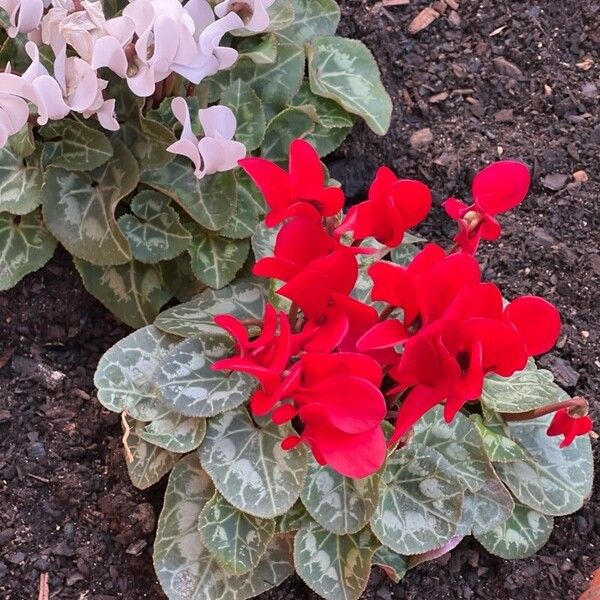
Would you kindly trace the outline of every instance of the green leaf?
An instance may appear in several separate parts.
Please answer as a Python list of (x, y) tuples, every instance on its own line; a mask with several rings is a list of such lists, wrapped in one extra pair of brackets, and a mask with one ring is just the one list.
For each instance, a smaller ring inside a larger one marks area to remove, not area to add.
[(456, 534), (458, 523), (462, 513), (463, 495), (463, 487), (453, 468), (443, 456), (434, 449), (412, 442), (410, 445), (395, 451), (389, 458), (383, 475), (378, 506), (371, 521), (372, 531), (382, 543), (397, 553), (408, 555), (423, 553), (440, 547)]
[(305, 106), (314, 108), (319, 124), (328, 129), (333, 128), (348, 128), (354, 126), (354, 118), (342, 107), (336, 102), (328, 98), (316, 95), (312, 93), (308, 79), (305, 79), (298, 93), (294, 96), (290, 102), (292, 106), (299, 107)]
[[(181, 124), (177, 119), (172, 111), (171, 105), (173, 98), (168, 96), (161, 103), (158, 108), (151, 110), (146, 113), (146, 117), (161, 124), (171, 131), (174, 131), (181, 128)], [(197, 114), (200, 107), (199, 100), (194, 96), (185, 96), (185, 100), (189, 110), (192, 123), (192, 130), (196, 132), (200, 125)]]
[(459, 526), (458, 535), (464, 535), (472, 534), (480, 535), (501, 526), (512, 514), (514, 507), (514, 502), (510, 493), (498, 478), (494, 476), (485, 483), (483, 487), (476, 492), (465, 492), (463, 512)]
[(234, 239), (245, 239), (251, 237), (254, 233), (259, 222), (259, 217), (258, 210), (262, 208), (257, 200), (253, 189), (248, 189), (246, 182), (242, 183), (238, 181), (238, 199), (235, 210), (230, 220), (227, 224), (220, 232), (223, 237)]
[(253, 204), (256, 212), (259, 216), (264, 216), (267, 211), (266, 203), (263, 195), (251, 179), (241, 169), (237, 169), (236, 176), (238, 199), (241, 199), (245, 196), (247, 196), (248, 203)]
[(142, 173), (142, 182), (168, 196), (180, 205), (189, 215), (192, 219), (207, 229), (216, 231), (224, 227), (232, 216), (236, 203), (236, 189), (235, 178), (232, 171), (214, 174), (199, 180), (195, 176), (190, 163), (186, 159), (178, 158), (162, 169), (156, 170), (147, 170)]
[(515, 503), (515, 508), (510, 518), (501, 525), (493, 530), (475, 537), (489, 552), (506, 559), (523, 559), (535, 554), (548, 540), (553, 527), (553, 518), (538, 512), (519, 503)]
[(205, 337), (201, 338), (193, 337), (179, 344), (162, 360), (154, 377), (160, 396), (164, 403), (177, 412), (187, 416), (202, 417), (214, 416), (241, 405), (248, 400), (255, 386), (253, 377), (237, 371), (230, 372), (213, 370), (212, 366), (217, 360), (227, 357), (231, 352), (232, 346), (229, 340), (222, 337), (209, 338)]
[(390, 255), (392, 262), (404, 267), (408, 266), (413, 259), (421, 250), (419, 243), (421, 239), (406, 233), (403, 240), (400, 245), (392, 249)]
[(291, 509), (277, 519), (278, 523), (277, 530), (282, 533), (288, 533), (297, 531), (304, 526), (314, 522), (308, 513), (300, 500), (298, 500)]
[(513, 440), (506, 436), (492, 429), (485, 424), (479, 415), (471, 415), (470, 418), (477, 428), (483, 439), (486, 451), (490, 459), (494, 462), (511, 462), (527, 458), (527, 454), (523, 448)]
[(250, 246), (249, 240), (233, 240), (209, 233), (192, 223), (188, 223), (187, 228), (192, 232), (192, 239), (188, 252), (191, 258), (191, 266), (194, 273), (201, 282), (212, 288), (220, 289), (233, 281), (236, 275), (242, 268), (248, 255)]
[(214, 494), (214, 487), (208, 476), (201, 468), (196, 453), (187, 456), (178, 462), (170, 476), (162, 512), (159, 519), (156, 540), (154, 547), (154, 564), (159, 581), (169, 600), (202, 600), (217, 599), (246, 600), (282, 583), (293, 571), (291, 538), (287, 535), (275, 535), (264, 556), (253, 572), (240, 576), (228, 575), (219, 565), (208, 549), (204, 545), (198, 526), (198, 519), (203, 508)]
[(263, 318), (267, 297), (265, 283), (259, 280), (241, 279), (219, 290), (207, 289), (196, 298), (188, 302), (169, 309), (159, 315), (154, 324), (163, 331), (184, 337), (189, 337), (199, 334), (220, 335), (225, 331), (214, 323), (214, 316), (221, 314), (228, 314), (241, 319), (259, 319)]
[(148, 265), (135, 261), (116, 266), (99, 266), (93, 265), (80, 259), (74, 259), (74, 263), (82, 278), (85, 288), (93, 295), (118, 318), (133, 328), (140, 328), (152, 322), (162, 307), (171, 297), (171, 292), (166, 288), (159, 268), (154, 265)]
[(250, 571), (259, 563), (275, 533), (275, 520), (258, 518), (240, 511), (226, 501), (220, 494), (216, 493), (213, 497), (204, 507), (199, 517), (199, 527), (204, 543), (224, 570), (237, 575), (241, 575)]
[(119, 227), (115, 218), (115, 210), (120, 200), (133, 191), (138, 183), (139, 173), (135, 159), (123, 144), (115, 142), (114, 157), (102, 167), (88, 175), (56, 168), (49, 169), (46, 173), (42, 193), (44, 219), (51, 232), (65, 247), (74, 256), (96, 265), (117, 265), (128, 263), (132, 258), (131, 248), (127, 239)]
[(489, 459), (480, 433), (467, 416), (459, 412), (450, 423), (445, 423), (442, 406), (437, 406), (427, 412), (414, 426), (415, 441), (439, 452), (449, 462), (458, 478), (471, 492), (475, 492), (481, 488), (487, 480), (494, 476), (494, 471)]
[(290, 144), (294, 139), (303, 138), (315, 130), (315, 121), (310, 117), (301, 108), (286, 108), (271, 120), (267, 128), (261, 148), (261, 156), (281, 165), (287, 165)]
[(388, 130), (391, 122), (392, 105), (391, 100), (381, 82), (379, 69), (371, 53), (360, 41), (334, 37), (319, 37), (312, 40), (307, 47), (309, 67), (310, 86), (313, 93), (334, 100), (340, 104), (349, 112), (361, 116), (375, 133), (382, 135)]
[(267, 32), (278, 31), (286, 27), (293, 22), (295, 17), (294, 8), (291, 0), (277, 0), (267, 11), (270, 18), (270, 22), (266, 30)]
[(297, 573), (312, 590), (327, 600), (358, 600), (366, 587), (370, 573), (372, 557), (379, 544), (368, 528), (354, 534), (336, 535), (314, 524), (301, 528), (296, 535), (294, 546), (294, 560)]
[(147, 263), (153, 263), (174, 258), (187, 249), (191, 240), (191, 235), (181, 224), (177, 213), (170, 205), (170, 199), (156, 191), (150, 190), (144, 190), (136, 195), (131, 202), (130, 208), (134, 214), (124, 214), (118, 220), (119, 226), (129, 242), (135, 259)]
[(41, 219), (40, 210), (21, 216), (17, 216), (4, 212), (0, 212), (0, 292), (9, 289), (15, 285), (26, 275), (44, 266), (52, 256), (56, 247), (56, 242), (45, 227)]
[(113, 155), (113, 147), (108, 139), (103, 133), (72, 119), (64, 119), (56, 121), (51, 121), (39, 129), (39, 133), (45, 140), (43, 145), (42, 160), (45, 169), (52, 167), (57, 167), (72, 171), (90, 171), (106, 163)]
[(240, 43), (237, 49), (240, 57), (244, 57), (248, 58), (257, 64), (272, 64), (276, 61), (277, 55), (278, 39), (273, 33), (269, 33), (263, 36), (254, 36), (246, 38)]
[(341, 145), (352, 129), (352, 127), (340, 128), (342, 127), (331, 128), (327, 128), (316, 123), (313, 131), (303, 138), (312, 145), (316, 150), (319, 156), (322, 157), (329, 155)]
[(373, 281), (368, 273), (369, 268), (378, 260), (380, 260), (382, 251), (387, 247), (378, 242), (373, 238), (368, 238), (360, 243), (360, 247), (370, 249), (375, 251), (368, 254), (361, 254), (357, 255), (359, 274), (352, 293), (353, 297), (365, 303), (370, 303), (370, 297), (373, 286)]
[(7, 211), (13, 214), (23, 215), (31, 212), (41, 204), (41, 193), (43, 173), (38, 152), (25, 160), (9, 147), (0, 148), (0, 212)]
[(151, 444), (178, 454), (184, 454), (198, 448), (204, 437), (206, 430), (206, 422), (204, 418), (186, 417), (167, 409), (158, 417), (147, 423), (139, 423), (136, 427), (136, 434), (143, 440)]
[(265, 135), (266, 123), (264, 112), (261, 101), (248, 83), (237, 78), (231, 85), (224, 90), (221, 96), (221, 104), (230, 108), (233, 112), (237, 121), (237, 127), (235, 135), (235, 139), (245, 145), (248, 151), (252, 151), (259, 147)]
[(491, 409), (496, 412), (514, 413), (527, 411), (568, 398), (567, 394), (559, 386), (554, 383), (552, 373), (546, 370), (538, 369), (533, 359), (530, 359), (526, 368), (507, 378), (496, 375), (489, 375), (485, 377), (481, 402)]
[(135, 487), (142, 490), (148, 488), (156, 483), (175, 466), (181, 455), (179, 455), (149, 443), (140, 438), (136, 433), (138, 425), (134, 419), (126, 417), (127, 422), (130, 429), (127, 439), (127, 445), (131, 454), (126, 457), (127, 467), (130, 478)]
[(220, 493), (232, 504), (239, 509), (257, 517), (270, 518), (283, 514), (291, 508), (299, 497), (306, 477), (306, 454), (301, 446), (287, 452), (280, 447), (284, 438), (294, 433), (289, 425), (278, 427), (272, 423), (260, 428), (255, 425), (244, 407), (220, 415), (209, 421), (206, 437), (200, 448), (201, 463), (212, 479)]
[(327, 466), (320, 466), (311, 458), (309, 462), (307, 479), (301, 495), (302, 502), (314, 520), (323, 528), (338, 535), (358, 532), (368, 523), (377, 505), (380, 476), (379, 472), (363, 479), (352, 479), (341, 475)]
[(263, 258), (273, 256), (274, 252), (275, 242), (282, 225), (279, 225), (275, 227), (267, 227), (264, 222), (260, 222), (251, 240), (252, 249), (256, 260), (257, 261)]
[(295, 18), (292, 24), (286, 28), (278, 32), (278, 37), (283, 41), (287, 43), (301, 45), (317, 36), (333, 36), (337, 29), (340, 19), (340, 9), (337, 3), (333, 0), (293, 0)]
[(372, 560), (373, 564), (381, 568), (388, 577), (390, 579), (397, 584), (403, 579), (407, 571), (407, 562), (406, 558), (394, 552), (386, 546), (381, 546), (375, 553)]
[(189, 254), (185, 253), (173, 259), (159, 263), (159, 267), (164, 283), (174, 297), (180, 302), (188, 302), (195, 296), (203, 291), (207, 288), (197, 280), (191, 268), (191, 260)]
[(140, 421), (150, 421), (161, 415), (165, 407), (160, 403), (154, 380), (154, 375), (160, 362), (179, 341), (177, 337), (164, 333), (153, 325), (149, 325), (125, 337), (110, 348), (100, 359), (94, 377), (94, 384), (98, 390), (97, 397), (104, 407), (115, 412), (125, 411), (134, 418)]
[(13, 153), (21, 158), (25, 158), (31, 155), (36, 149), (32, 126), (30, 124), (26, 124), (20, 131), (10, 137), (10, 147)]
[(509, 423), (505, 426), (512, 439), (527, 451), (528, 458), (510, 463), (500, 463), (495, 466), (498, 474), (519, 501), (540, 512), (555, 516), (569, 514), (579, 509), (592, 492), (593, 466), (590, 438), (586, 436), (578, 437), (572, 444), (565, 448), (559, 448), (560, 440), (556, 437), (549, 437), (546, 432), (553, 416), (550, 415), (533, 420)]

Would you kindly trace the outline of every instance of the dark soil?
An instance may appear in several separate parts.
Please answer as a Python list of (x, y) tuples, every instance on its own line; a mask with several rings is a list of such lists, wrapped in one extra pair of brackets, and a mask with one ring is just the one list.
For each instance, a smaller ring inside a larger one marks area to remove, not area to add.
[[(541, 294), (559, 306), (565, 323), (558, 348), (541, 360), (567, 389), (589, 397), (598, 423), (600, 359), (600, 227), (599, 90), (600, 4), (596, 1), (463, 0), (455, 14), (448, 7), (442, 16), (415, 37), (407, 33), (408, 24), (428, 2), (413, 0), (408, 5), (384, 8), (371, 0), (342, 1), (342, 34), (363, 40), (375, 53), (396, 106), (392, 128), (386, 138), (378, 138), (363, 127), (357, 129), (331, 161), (332, 172), (354, 198), (362, 198), (378, 164), (389, 164), (402, 176), (420, 178), (433, 188), (437, 205), (422, 232), (446, 244), (454, 229), (438, 206), (448, 194), (466, 198), (473, 173), (498, 158), (520, 158), (532, 167), (533, 183), (529, 198), (518, 210), (501, 218), (504, 231), (501, 244), (481, 250), (486, 277), (498, 282), (508, 297), (526, 293)], [(99, 356), (127, 332), (84, 290), (64, 253), (58, 253), (52, 263), (0, 297), (0, 428), (0, 599), (27, 600), (37, 597), (41, 573), (49, 572), (50, 597), (65, 600), (163, 600), (152, 572), (150, 548), (162, 489), (141, 493), (130, 485), (121, 455), (119, 418), (101, 409), (94, 397), (92, 376)], [(412, 570), (398, 587), (374, 571), (364, 599), (577, 599), (592, 571), (600, 565), (600, 497), (597, 493), (578, 514), (558, 519), (550, 543), (533, 558), (509, 563), (490, 556), (474, 542), (464, 542), (448, 556)], [(295, 577), (263, 598), (273, 600), (317, 598)], [(590, 180), (577, 184), (572, 174), (584, 170)], [(432, 136), (420, 133), (421, 145), (411, 135), (428, 127)]]

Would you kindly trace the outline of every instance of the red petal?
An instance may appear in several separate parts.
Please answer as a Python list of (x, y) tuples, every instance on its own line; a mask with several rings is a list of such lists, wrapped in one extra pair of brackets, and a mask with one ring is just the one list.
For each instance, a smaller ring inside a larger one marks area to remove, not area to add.
[(391, 446), (410, 430), (410, 429), (421, 417), (445, 398), (446, 394), (442, 388), (416, 385), (409, 393), (400, 406), (396, 420), (394, 433), (387, 444)]
[(290, 143), (289, 154), (289, 170), (291, 186), (294, 192), (295, 197), (305, 200), (315, 200), (311, 195), (323, 188), (324, 173), (319, 156), (311, 144), (301, 139), (296, 139)]
[(316, 223), (305, 218), (296, 218), (284, 225), (277, 236), (274, 253), (277, 258), (294, 264), (300, 267), (304, 267), (312, 261), (324, 256), (337, 245), (325, 231), (321, 223)]
[(468, 206), (464, 203), (456, 198), (451, 197), (447, 199), (442, 203), (443, 210), (444, 209), (449, 217), (455, 220), (462, 219), (466, 212), (473, 208), (474, 205)]
[(389, 319), (374, 326), (359, 339), (356, 346), (359, 351), (366, 351), (393, 347), (405, 341), (410, 335), (402, 323), (396, 319)]
[(427, 215), (431, 207), (432, 198), (429, 188), (423, 183), (419, 181), (406, 179), (397, 181), (392, 187), (389, 192), (393, 199), (396, 211), (401, 215), (404, 229), (409, 229), (413, 227), (423, 220)]
[(288, 451), (294, 448), (302, 441), (300, 437), (296, 435), (296, 436), (292, 435), (287, 437), (281, 442), (281, 446), (283, 450), (287, 450)]
[(367, 356), (360, 354), (348, 352), (339, 352), (334, 354), (320, 354), (314, 353), (302, 355), (300, 362), (301, 362), (304, 379), (307, 385), (312, 385), (330, 376), (351, 374), (371, 382), (376, 386), (380, 385), (382, 378), (382, 370), (378, 363), (373, 359)]
[(266, 202), (271, 209), (281, 209), (289, 204), (291, 197), (290, 179), (288, 173), (280, 167), (268, 160), (261, 158), (251, 157), (240, 160), (238, 163), (251, 178), (262, 192)]
[(252, 269), (252, 273), (259, 277), (263, 277), (276, 279), (286, 282), (298, 273), (298, 266), (290, 261), (284, 260), (277, 257), (264, 257), (256, 262)]
[(368, 273), (373, 281), (371, 296), (371, 301), (383, 301), (397, 307), (404, 306), (407, 302), (411, 303), (414, 292), (411, 279), (406, 268), (394, 264), (388, 261), (380, 261), (375, 263), (368, 269)]
[(561, 327), (561, 321), (559, 312), (551, 303), (539, 297), (533, 296), (523, 296), (509, 303), (505, 309), (505, 318), (511, 322), (517, 329), (522, 337), (530, 356), (534, 356), (545, 353), (553, 347), (560, 333)]
[(498, 161), (481, 170), (474, 178), (472, 186), (472, 195), (477, 205), (482, 211), (492, 215), (507, 211), (521, 203), (527, 194), (530, 184), (530, 178), (529, 171), (523, 163), (514, 161)]
[(369, 200), (372, 201), (379, 202), (383, 200), (388, 193), (391, 187), (399, 180), (391, 169), (385, 166), (382, 166), (377, 170), (375, 178), (370, 187), (368, 195)]
[(291, 420), (297, 415), (298, 411), (293, 405), (289, 404), (285, 404), (274, 410), (272, 416), (272, 420), (276, 425), (281, 425)]
[(215, 323), (227, 331), (234, 339), (240, 352), (248, 346), (249, 341), (247, 329), (238, 319), (230, 315), (223, 314), (225, 315), (217, 315), (214, 319)]
[(324, 275), (316, 271), (306, 271), (301, 273), (294, 278), (277, 291), (277, 293), (289, 299), (298, 305), (307, 317), (316, 320), (323, 316), (327, 308), (331, 293), (331, 286), (330, 279)]
[(310, 337), (303, 345), (304, 350), (308, 352), (332, 352), (344, 339), (349, 329), (349, 320), (347, 315), (342, 311), (337, 311), (330, 308), (326, 312), (325, 317), (317, 323), (309, 320), (304, 327), (303, 332), (311, 333)]

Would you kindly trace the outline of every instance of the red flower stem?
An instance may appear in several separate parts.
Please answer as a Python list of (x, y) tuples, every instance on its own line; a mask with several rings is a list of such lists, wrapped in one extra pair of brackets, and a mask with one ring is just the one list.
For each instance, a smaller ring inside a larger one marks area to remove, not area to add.
[(387, 305), (381, 312), (379, 317), (379, 321), (383, 321), (387, 319), (393, 311), (395, 307), (391, 305)]
[(292, 333), (295, 333), (297, 325), (299, 307), (296, 303), (292, 303), (290, 310), (288, 314), (288, 319), (291, 327)]
[(587, 400), (582, 397), (578, 396), (573, 398), (541, 407), (532, 410), (519, 413), (500, 413), (500, 416), (507, 422), (531, 420), (537, 418), (550, 414), (562, 409), (573, 409), (573, 412), (578, 413), (581, 417), (587, 414), (589, 407)]

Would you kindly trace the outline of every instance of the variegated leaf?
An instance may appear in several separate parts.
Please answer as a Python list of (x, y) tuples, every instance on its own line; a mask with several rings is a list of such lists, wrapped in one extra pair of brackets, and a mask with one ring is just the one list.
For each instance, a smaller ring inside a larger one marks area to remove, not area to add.
[(579, 509), (592, 492), (593, 464), (590, 439), (586, 436), (577, 438), (572, 444), (565, 448), (559, 448), (560, 440), (556, 437), (549, 437), (546, 432), (553, 416), (549, 415), (533, 420), (508, 423), (507, 429), (511, 437), (527, 451), (528, 455), (525, 459), (509, 463), (500, 463), (495, 466), (500, 477), (508, 486), (516, 498), (522, 503), (540, 512), (555, 516), (569, 514)]
[(346, 138), (352, 129), (352, 126), (346, 127), (327, 128), (315, 122), (314, 129), (303, 138), (314, 147), (320, 157), (324, 157), (330, 154), (340, 146)]
[(338, 535), (358, 532), (368, 523), (377, 505), (380, 476), (378, 472), (369, 477), (361, 479), (353, 479), (345, 477), (328, 467), (319, 465), (310, 457), (306, 482), (302, 491), (301, 498), (304, 505), (314, 520), (325, 529)]
[(258, 518), (240, 511), (229, 503), (217, 492), (213, 497), (204, 507), (200, 515), (198, 525), (205, 545), (213, 555), (224, 570), (236, 575), (241, 575), (250, 571), (257, 566), (275, 533), (275, 520)]
[(187, 302), (205, 290), (206, 286), (199, 282), (193, 273), (191, 267), (191, 260), (189, 254), (185, 253), (169, 261), (161, 261), (158, 265), (164, 282), (166, 286), (175, 298), (180, 302)]
[(128, 241), (116, 222), (115, 211), (120, 200), (134, 190), (139, 180), (139, 173), (136, 161), (127, 148), (119, 142), (115, 142), (113, 158), (103, 166), (93, 171), (91, 175), (54, 168), (46, 172), (42, 193), (44, 219), (49, 229), (68, 251), (76, 257), (96, 265), (116, 265), (128, 263), (132, 258), (132, 252)]
[(126, 443), (129, 451), (126, 455), (127, 468), (132, 483), (139, 489), (146, 489), (156, 483), (175, 466), (181, 456), (147, 442), (137, 435), (138, 422), (130, 418), (126, 418), (130, 430), (126, 438)]
[(21, 216), (13, 215), (6, 212), (0, 212), (0, 291), (9, 289), (15, 285), (27, 274), (37, 270), (47, 263), (53, 255), (56, 247), (56, 241), (44, 226), (39, 209), (28, 214)]
[(33, 134), (33, 129), (31, 124), (27, 123), (21, 130), (9, 138), (9, 144), (14, 154), (21, 158), (25, 158), (30, 156), (35, 151), (36, 147), (35, 140)]
[(235, 210), (230, 220), (224, 228), (220, 231), (220, 235), (226, 238), (237, 239), (246, 239), (252, 236), (259, 222), (259, 214), (264, 214), (263, 205), (256, 199), (256, 195), (253, 189), (249, 189), (253, 184), (247, 184), (247, 177), (242, 182), (240, 177), (237, 178), (238, 190), (238, 199)]
[(409, 233), (406, 233), (401, 244), (391, 250), (390, 259), (396, 264), (403, 266), (408, 266), (415, 256), (416, 256), (423, 247), (418, 243), (426, 241), (424, 239), (413, 235)]
[(282, 226), (268, 227), (262, 221), (257, 227), (251, 241), (252, 248), (256, 262), (262, 258), (275, 255), (274, 254), (275, 241)]
[(391, 581), (397, 584), (404, 578), (407, 570), (407, 562), (406, 558), (394, 552), (389, 548), (385, 546), (381, 546), (375, 553), (372, 560), (373, 564), (381, 568)]
[(130, 207), (133, 214), (125, 214), (118, 218), (118, 225), (129, 242), (135, 259), (145, 263), (153, 263), (174, 258), (186, 250), (191, 241), (191, 235), (181, 224), (177, 213), (170, 205), (170, 199), (156, 191), (150, 190), (144, 190), (136, 195), (131, 202)]
[(490, 552), (505, 559), (523, 559), (535, 554), (548, 540), (553, 527), (553, 518), (516, 502), (514, 509), (508, 520), (498, 527), (486, 533), (475, 535), (476, 539)]
[(252, 88), (248, 83), (237, 78), (228, 88), (224, 90), (221, 96), (221, 104), (230, 108), (236, 117), (238, 126), (235, 135), (235, 139), (245, 145), (248, 151), (254, 150), (260, 146), (265, 136), (266, 122), (264, 112), (261, 101)]
[(183, 158), (177, 158), (164, 168), (143, 171), (141, 177), (143, 183), (161, 192), (172, 199), (184, 209), (194, 221), (209, 230), (216, 231), (224, 227), (232, 216), (236, 203), (236, 191), (235, 178), (232, 171), (210, 175), (199, 180), (195, 177), (191, 163)]
[(336, 535), (315, 524), (311, 524), (300, 529), (296, 534), (294, 546), (294, 559), (297, 573), (311, 589), (327, 600), (358, 600), (366, 587), (370, 573), (372, 557), (379, 544), (368, 528), (354, 534)]
[(152, 325), (149, 325), (120, 340), (101, 357), (94, 376), (94, 383), (98, 391), (97, 397), (104, 407), (115, 412), (125, 411), (134, 418), (140, 421), (151, 421), (164, 413), (165, 408), (158, 399), (158, 394), (153, 377), (159, 363), (180, 340), (176, 337), (165, 333)]
[(64, 119), (51, 121), (39, 129), (40, 135), (44, 138), (42, 160), (45, 169), (55, 167), (72, 171), (90, 171), (106, 163), (113, 155), (113, 147), (108, 139), (103, 133), (72, 119)]
[(301, 45), (317, 36), (333, 36), (337, 29), (340, 19), (340, 9), (337, 3), (333, 0), (293, 0), (293, 4), (295, 16), (293, 23), (288, 27), (278, 32), (278, 37), (283, 41), (287, 43)]
[(298, 93), (294, 96), (290, 102), (291, 105), (296, 107), (307, 106), (313, 107), (319, 124), (326, 129), (338, 128), (345, 129), (354, 126), (354, 117), (351, 115), (335, 101), (312, 93), (308, 79), (305, 79)]
[(221, 371), (213, 370), (212, 365), (218, 360), (226, 357), (232, 352), (232, 344), (226, 339), (219, 336), (215, 337), (203, 336), (190, 338), (173, 348), (161, 362), (153, 377), (161, 399), (168, 407), (186, 416), (205, 417), (213, 416), (241, 405), (248, 400), (255, 385), (254, 380), (251, 376), (235, 371)]
[(486, 451), (491, 461), (496, 462), (511, 462), (527, 458), (527, 454), (523, 448), (513, 440), (504, 434), (503, 427), (498, 430), (489, 426), (484, 422), (480, 416), (475, 414), (470, 416), (471, 420), (477, 428), (483, 439)]
[(446, 423), (443, 416), (443, 407), (437, 406), (426, 413), (414, 426), (415, 441), (436, 450), (445, 457), (462, 483), (472, 492), (479, 490), (487, 480), (495, 475), (486, 451), (482, 437), (478, 430), (466, 416), (459, 412), (450, 423)]
[(41, 193), (43, 172), (41, 166), (39, 152), (29, 156), (25, 160), (14, 151), (6, 146), (0, 149), (0, 212), (6, 211), (14, 214), (23, 215), (31, 212), (41, 204)]
[(225, 334), (224, 330), (214, 323), (214, 316), (222, 314), (226, 314), (234, 316), (241, 320), (250, 319), (262, 319), (264, 312), (268, 293), (263, 280), (241, 279), (219, 290), (207, 289), (196, 298), (188, 302), (166, 310), (158, 316), (155, 322), (156, 327), (166, 332), (185, 337), (189, 337), (202, 334), (219, 335)]
[(304, 526), (314, 522), (306, 510), (302, 502), (298, 500), (291, 509), (290, 509), (284, 514), (277, 518), (277, 531), (281, 533), (288, 533), (297, 531)]
[(282, 439), (294, 433), (289, 425), (278, 427), (271, 423), (257, 428), (244, 407), (210, 419), (205, 439), (200, 448), (201, 463), (212, 479), (220, 493), (233, 505), (244, 512), (263, 518), (271, 518), (283, 514), (292, 507), (299, 497), (306, 477), (307, 463), (304, 447), (298, 447), (287, 452), (281, 448)]
[(480, 535), (501, 526), (512, 514), (514, 507), (514, 502), (510, 493), (496, 476), (487, 481), (483, 487), (476, 492), (465, 492), (463, 512), (459, 526), (458, 534), (462, 536), (473, 534)]
[(562, 400), (569, 397), (559, 386), (554, 383), (552, 373), (546, 370), (538, 369), (533, 359), (530, 359), (526, 368), (507, 378), (494, 375), (490, 375), (485, 378), (481, 402), (489, 408), (496, 412), (513, 413), (523, 412)]
[(136, 433), (142, 440), (175, 453), (182, 454), (192, 451), (199, 447), (205, 435), (206, 429), (206, 423), (205, 418), (187, 417), (166, 409), (163, 413), (148, 423), (139, 423), (136, 429)]
[(154, 551), (154, 564), (159, 581), (169, 600), (246, 600), (282, 583), (293, 571), (291, 538), (287, 535), (275, 535), (264, 556), (254, 571), (241, 576), (232, 576), (223, 571), (208, 549), (204, 546), (198, 526), (198, 519), (201, 511), (214, 494), (214, 486), (206, 473), (201, 469), (197, 454), (193, 453), (183, 458), (174, 468), (170, 476), (162, 512), (159, 519)]
[(268, 33), (263, 36), (256, 36), (248, 37), (239, 44), (237, 48), (240, 57), (245, 57), (250, 59), (257, 64), (272, 64), (276, 61), (277, 55), (278, 37), (272, 33)]
[(280, 112), (269, 122), (261, 148), (261, 156), (270, 160), (282, 166), (287, 165), (290, 144), (295, 139), (304, 138), (314, 131), (315, 127), (315, 120), (308, 115), (300, 108), (290, 107)]
[(309, 68), (310, 86), (313, 93), (336, 101), (349, 112), (361, 116), (375, 133), (382, 135), (390, 128), (392, 105), (391, 100), (381, 82), (379, 69), (371, 53), (362, 42), (338, 37), (318, 37), (311, 40), (307, 46)]
[[(269, 7), (268, 12), (270, 18), (270, 22), (266, 29), (267, 32), (278, 31), (286, 27), (294, 21), (295, 14), (293, 5), (291, 0), (277, 0), (274, 4)], [(245, 32), (248, 35), (252, 32)]]
[(382, 484), (378, 506), (371, 520), (371, 525), (373, 532), (383, 544), (396, 552), (407, 555), (423, 553), (441, 546), (456, 534), (459, 520), (462, 513), (463, 495), (463, 485), (457, 476), (453, 468), (443, 456), (434, 449), (413, 442), (408, 446), (397, 450), (389, 457), (382, 478)]
[(108, 308), (115, 316), (133, 328), (140, 328), (152, 322), (162, 307), (171, 297), (171, 293), (165, 286), (160, 269), (155, 265), (149, 265), (134, 261), (122, 265), (112, 266), (97, 266), (75, 258), (74, 263), (81, 276), (86, 289)]
[(376, 261), (382, 257), (385, 246), (376, 241), (373, 237), (368, 239), (360, 243), (360, 247), (364, 248), (368, 248), (374, 251), (373, 253), (356, 255), (359, 267), (359, 275), (352, 293), (353, 297), (364, 302), (369, 302), (371, 291), (373, 286), (373, 282), (371, 278), (368, 274), (368, 270)]

